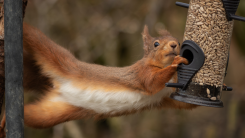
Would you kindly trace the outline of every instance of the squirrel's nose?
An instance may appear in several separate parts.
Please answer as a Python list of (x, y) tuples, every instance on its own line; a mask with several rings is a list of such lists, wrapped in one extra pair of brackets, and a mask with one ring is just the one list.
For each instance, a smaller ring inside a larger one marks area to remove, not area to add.
[(177, 45), (175, 44), (171, 44), (170, 46), (174, 49), (175, 49)]

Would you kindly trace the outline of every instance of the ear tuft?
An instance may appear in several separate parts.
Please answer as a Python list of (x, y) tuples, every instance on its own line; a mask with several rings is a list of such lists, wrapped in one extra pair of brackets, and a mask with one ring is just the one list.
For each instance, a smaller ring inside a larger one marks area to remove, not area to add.
[(150, 35), (149, 34), (148, 26), (146, 25), (145, 24), (144, 29), (142, 33), (143, 37), (145, 35), (146, 36)]
[(144, 29), (142, 33), (142, 36), (144, 44), (144, 47), (143, 48), (146, 56), (149, 52), (150, 50), (150, 43), (152, 38), (149, 33), (148, 26), (146, 25), (145, 24)]
[(164, 36), (171, 36), (171, 34), (166, 30), (161, 30), (157, 33), (159, 33), (159, 35)]
[(148, 26), (146, 25), (145, 24), (144, 29), (142, 33), (142, 37), (145, 44), (146, 43), (148, 38), (149, 40), (151, 37), (149, 33)]

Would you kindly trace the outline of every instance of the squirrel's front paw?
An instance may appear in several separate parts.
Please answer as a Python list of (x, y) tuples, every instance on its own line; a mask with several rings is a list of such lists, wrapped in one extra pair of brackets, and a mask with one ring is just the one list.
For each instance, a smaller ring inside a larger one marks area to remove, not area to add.
[(182, 57), (180, 57), (179, 55), (175, 57), (173, 62), (172, 65), (178, 65), (182, 63), (184, 64), (188, 64), (188, 60), (186, 58)]

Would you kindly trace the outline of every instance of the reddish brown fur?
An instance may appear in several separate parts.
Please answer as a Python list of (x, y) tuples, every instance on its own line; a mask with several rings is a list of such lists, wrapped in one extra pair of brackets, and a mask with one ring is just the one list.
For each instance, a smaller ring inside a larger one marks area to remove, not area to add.
[[(123, 112), (119, 112), (114, 114), (98, 114), (93, 111), (73, 106), (66, 103), (49, 101), (49, 99), (57, 94), (56, 87), (59, 87), (60, 83), (54, 81), (54, 77), (68, 78), (77, 82), (86, 84), (95, 87), (100, 83), (100, 87), (121, 89), (125, 88), (137, 91), (144, 91), (145, 94), (152, 95), (158, 92), (164, 88), (166, 83), (172, 78), (174, 78), (174, 82), (177, 82), (176, 71), (178, 64), (183, 63), (188, 64), (187, 60), (178, 56), (167, 56), (167, 54), (172, 53), (179, 54), (180, 48), (178, 41), (165, 31), (161, 31), (162, 36), (157, 38), (150, 37), (146, 25), (142, 34), (144, 43), (144, 57), (133, 65), (124, 68), (108, 67), (80, 62), (69, 52), (49, 39), (42, 33), (38, 30), (24, 23), (23, 29), (24, 63), (24, 87), (27, 89), (38, 91), (45, 93), (43, 98), (39, 101), (33, 104), (25, 105), (24, 112), (25, 120), (25, 124), (32, 127), (41, 128), (50, 127), (63, 122), (75, 119), (87, 118), (91, 117), (98, 118), (105, 118), (113, 116), (119, 116), (133, 113), (147, 109), (154, 108), (161, 108), (166, 107), (170, 108), (189, 109), (196, 107), (195, 105), (179, 102), (166, 97), (159, 103), (154, 105), (155, 106), (150, 105), (137, 110), (131, 110)], [(154, 42), (159, 42), (160, 46), (154, 48)], [(4, 128), (5, 117), (1, 123)], [(171, 45), (178, 45), (174, 50)]]
[(46, 100), (42, 100), (34, 104), (31, 104), (25, 105), (24, 112), (25, 116), (24, 117), (25, 124), (26, 124), (31, 127), (38, 128), (44, 128), (51, 127), (60, 123), (61, 123), (72, 120), (83, 118), (91, 118), (95, 117), (96, 113), (92, 111), (85, 109), (73, 106), (66, 103), (60, 102), (53, 102)]

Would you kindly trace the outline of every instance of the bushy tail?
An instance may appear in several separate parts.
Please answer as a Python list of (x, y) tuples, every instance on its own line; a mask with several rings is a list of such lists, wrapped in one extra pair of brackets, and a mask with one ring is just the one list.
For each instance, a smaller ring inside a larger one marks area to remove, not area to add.
[(70, 77), (79, 73), (79, 69), (78, 65), (79, 61), (68, 51), (62, 47), (56, 44), (48, 38), (41, 32), (25, 23), (23, 25), (23, 46), (24, 68), (24, 83), (23, 81), (24, 89), (27, 90), (46, 92), (44, 98), (37, 102), (32, 104), (25, 105), (24, 110), (24, 114), (25, 124), (32, 127), (39, 128), (44, 128), (53, 126), (59, 123), (71, 120), (81, 118), (84, 114), (86, 117), (86, 113), (83, 109), (61, 102), (55, 102), (47, 99), (52, 94), (55, 94), (53, 86), (54, 79), (62, 77)]
[(23, 26), (23, 49), (24, 57), (26, 54), (26, 59), (28, 59), (28, 57), (33, 59), (37, 65), (41, 67), (42, 74), (43, 73), (49, 75), (56, 74), (60, 75), (64, 74), (63, 75), (77, 72), (78, 67), (78, 63), (79, 61), (68, 51), (55, 43), (47, 37), (41, 32), (35, 28), (28, 25), (28, 24), (24, 23)]

